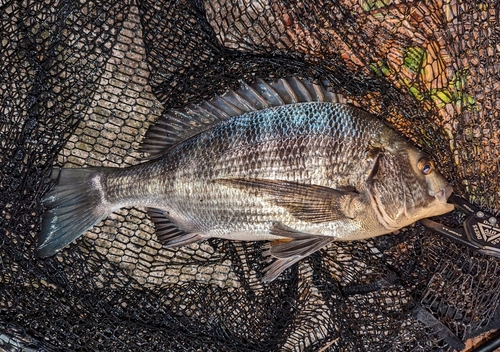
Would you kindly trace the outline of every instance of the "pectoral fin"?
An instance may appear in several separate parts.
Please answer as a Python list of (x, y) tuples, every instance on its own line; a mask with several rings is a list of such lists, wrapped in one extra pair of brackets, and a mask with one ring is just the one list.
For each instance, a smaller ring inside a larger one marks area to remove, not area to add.
[(298, 219), (314, 223), (329, 222), (351, 216), (342, 209), (348, 208), (348, 205), (354, 197), (358, 196), (353, 187), (345, 187), (341, 190), (331, 188), (317, 185), (307, 185), (294, 182), (279, 180), (255, 179), (232, 178), (228, 179), (219, 179), (214, 182), (249, 191), (247, 192), (263, 197), (274, 205), (286, 208), (292, 215)]
[(155, 226), (156, 231), (156, 235), (160, 243), (162, 243), (165, 248), (183, 246), (203, 239), (203, 236), (195, 233), (188, 233), (181, 230), (174, 224), (170, 220), (164, 210), (152, 208), (148, 208), (147, 212)]
[(275, 224), (271, 230), (271, 234), (282, 237), (286, 237), (292, 239), (289, 241), (279, 241), (271, 242), (271, 249), (264, 254), (275, 259), (273, 263), (266, 267), (263, 281), (268, 282), (272, 281), (284, 270), (304, 258), (324, 247), (328, 244), (333, 241), (333, 238), (309, 234), (300, 232), (280, 224)]

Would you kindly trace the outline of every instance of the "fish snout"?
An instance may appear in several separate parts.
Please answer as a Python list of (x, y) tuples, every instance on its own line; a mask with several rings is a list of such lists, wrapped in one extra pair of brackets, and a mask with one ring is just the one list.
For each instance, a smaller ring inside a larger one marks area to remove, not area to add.
[(452, 194), (453, 190), (452, 186), (449, 183), (447, 186), (440, 191), (434, 195), (436, 199), (443, 203), (446, 203), (450, 195)]
[(449, 198), (453, 191), (453, 190), (452, 186), (448, 184), (447, 186), (437, 193), (434, 196), (444, 210), (443, 213), (446, 213), (451, 211), (454, 210), (455, 206), (451, 203), (447, 203), (448, 198)]

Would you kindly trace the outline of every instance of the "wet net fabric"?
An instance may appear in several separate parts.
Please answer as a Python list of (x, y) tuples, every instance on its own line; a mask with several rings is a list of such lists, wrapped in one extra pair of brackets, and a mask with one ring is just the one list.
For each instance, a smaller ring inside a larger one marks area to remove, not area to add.
[[(499, 2), (358, 0), (328, 1), (233, 0), (185, 1), (49, 1), (6, 1), (0, 4), (0, 347), (10, 351), (446, 351), (464, 349), (463, 340), (500, 326), (500, 260), (476, 252), (415, 225), (392, 235), (353, 243), (335, 243), (295, 265), (270, 284), (261, 284), (264, 243), (210, 240), (175, 249), (163, 249), (144, 209), (128, 208), (116, 212), (56, 256), (41, 261), (34, 258), (36, 236), (41, 224), (41, 197), (52, 185), (48, 177), (53, 166), (128, 166), (141, 162), (138, 148), (149, 125), (166, 112), (238, 87), (239, 81), (297, 75), (317, 79), (351, 99), (357, 105), (377, 115), (434, 156), (443, 174), (452, 182), (457, 194), (496, 214), (500, 209), (500, 138), (498, 54), (500, 47)], [(458, 225), (461, 217), (455, 212), (443, 217), (447, 224)]]

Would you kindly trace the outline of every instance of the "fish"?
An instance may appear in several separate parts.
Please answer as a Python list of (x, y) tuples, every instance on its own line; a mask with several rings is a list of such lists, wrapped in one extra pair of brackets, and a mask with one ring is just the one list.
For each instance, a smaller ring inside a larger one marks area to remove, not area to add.
[(270, 264), (263, 270), (262, 281), (270, 282), (277, 278), (284, 270), (334, 241), (351, 241), (371, 238), (393, 232), (426, 217), (436, 216), (452, 211), (454, 206), (446, 201), (454, 189), (438, 171), (433, 159), (375, 116), (351, 104), (342, 96), (307, 78), (290, 77), (269, 81), (258, 79), (252, 84), (241, 82), (241, 87), (207, 101), (163, 114), (146, 132), (141, 148), (145, 156), (137, 165), (124, 168), (98, 167), (58, 169), (56, 186), (42, 199), (45, 209), (35, 255), (40, 259), (54, 255), (113, 212), (123, 207), (144, 207), (155, 226), (157, 239), (167, 248), (177, 247), (212, 238), (241, 241), (267, 241), (268, 245), (263, 255)]

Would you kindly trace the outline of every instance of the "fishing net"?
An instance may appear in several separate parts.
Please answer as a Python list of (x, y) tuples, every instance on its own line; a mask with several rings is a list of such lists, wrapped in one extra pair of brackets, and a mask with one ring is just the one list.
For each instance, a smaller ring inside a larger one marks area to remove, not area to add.
[[(398, 0), (244, 0), (172, 1), (29, 0), (0, 2), (0, 350), (18, 351), (462, 351), (466, 339), (500, 327), (500, 260), (481, 254), (424, 229), (419, 223), (394, 234), (365, 241), (333, 244), (295, 265), (270, 284), (262, 284), (264, 243), (209, 240), (175, 249), (164, 249), (157, 240), (153, 225), (143, 208), (127, 208), (116, 212), (57, 255), (40, 261), (33, 256), (43, 210), (40, 198), (53, 184), (49, 177), (53, 165), (70, 167), (107, 166), (125, 167), (140, 162), (139, 146), (148, 127), (169, 110), (211, 98), (239, 85), (239, 81), (296, 76), (315, 78), (382, 119), (434, 156), (442, 173), (453, 183), (455, 192), (492, 213), (500, 211), (500, 151), (499, 2), (492, 0), (476, 2), (461, 0), (410, 1)], [(458, 226), (462, 217), (456, 211), (444, 217), (446, 224)]]

